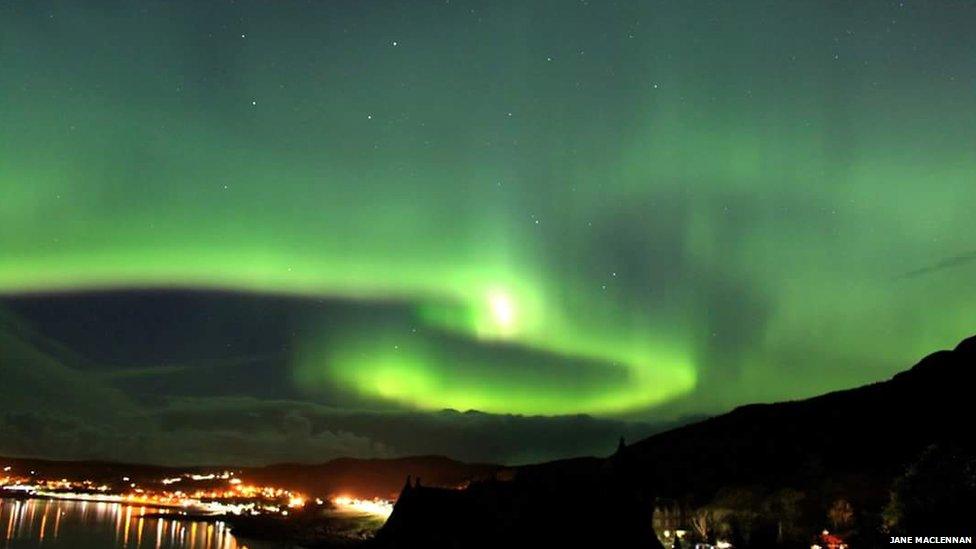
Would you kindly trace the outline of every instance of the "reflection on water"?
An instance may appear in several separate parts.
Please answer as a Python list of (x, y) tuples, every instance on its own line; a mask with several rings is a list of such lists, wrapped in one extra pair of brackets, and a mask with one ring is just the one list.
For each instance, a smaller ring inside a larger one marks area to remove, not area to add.
[(186, 522), (159, 518), (143, 518), (144, 513), (165, 512), (148, 507), (132, 506), (118, 503), (52, 500), (12, 500), (0, 499), (0, 549), (47, 548), (101, 549), (105, 548), (188, 549), (249, 549), (257, 549), (253, 543), (241, 543), (233, 537), (225, 523)]

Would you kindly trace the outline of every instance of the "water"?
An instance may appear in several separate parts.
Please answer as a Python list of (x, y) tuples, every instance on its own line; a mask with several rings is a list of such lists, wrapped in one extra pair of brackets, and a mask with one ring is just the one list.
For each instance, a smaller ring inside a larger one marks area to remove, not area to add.
[(236, 539), (224, 523), (189, 522), (157, 518), (142, 518), (143, 514), (161, 511), (150, 507), (132, 506), (118, 503), (53, 500), (16, 500), (0, 499), (0, 548), (5, 549), (108, 549), (112, 548), (151, 549), (265, 549), (271, 546)]

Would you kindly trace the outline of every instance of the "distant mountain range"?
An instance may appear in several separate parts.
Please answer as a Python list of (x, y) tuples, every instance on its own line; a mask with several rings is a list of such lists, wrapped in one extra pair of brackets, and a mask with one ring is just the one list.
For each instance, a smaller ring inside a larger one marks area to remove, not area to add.
[(976, 461), (971, 419), (976, 363), (976, 338), (970, 338), (951, 351), (939, 351), (887, 381), (799, 401), (744, 406), (729, 413), (623, 445), (609, 458), (581, 458), (516, 468), (509, 478), (476, 483), (464, 491), (407, 486), (376, 542), (379, 547), (470, 548), (524, 546), (555, 547), (661, 547), (664, 529), (688, 529), (703, 523), (705, 532), (689, 532), (705, 540), (731, 540), (739, 547), (809, 546), (824, 528), (838, 529), (857, 547), (887, 545), (886, 533), (941, 535), (974, 534), (976, 520), (967, 515), (976, 507)]

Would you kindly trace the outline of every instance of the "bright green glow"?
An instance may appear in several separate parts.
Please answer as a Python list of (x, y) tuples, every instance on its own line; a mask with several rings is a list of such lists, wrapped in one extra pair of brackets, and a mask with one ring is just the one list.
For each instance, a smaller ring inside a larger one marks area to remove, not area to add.
[(490, 319), (491, 326), (501, 335), (506, 336), (512, 335), (515, 331), (517, 327), (519, 312), (518, 306), (509, 294), (503, 290), (497, 289), (491, 289), (487, 296), (488, 306), (491, 314)]
[(366, 355), (360, 362), (350, 361), (352, 368), (343, 371), (349, 375), (342, 378), (367, 395), (373, 395), (419, 408), (434, 410), (448, 408), (503, 413), (545, 414), (606, 413), (622, 412), (659, 402), (694, 387), (694, 372), (688, 368), (657, 362), (654, 375), (635, 375), (633, 380), (619, 387), (589, 387), (582, 390), (574, 390), (558, 385), (549, 390), (539, 386), (527, 387), (522, 381), (493, 379), (484, 377), (455, 380), (450, 371), (435, 367), (439, 362)]
[[(449, 338), (430, 340), (416, 336), (379, 335), (374, 333), (367, 339), (350, 337), (340, 351), (320, 353), (317, 364), (336, 364), (335, 372), (324, 372), (327, 379), (334, 379), (366, 396), (376, 396), (415, 408), (435, 410), (445, 408), (503, 413), (517, 412), (529, 414), (620, 413), (668, 399), (695, 388), (695, 371), (678, 356), (660, 353), (655, 356), (631, 356), (631, 362), (604, 363), (575, 356), (545, 355), (522, 348), (496, 344), (484, 348), (460, 346)], [(307, 383), (315, 383), (315, 376), (324, 374), (320, 369), (308, 368), (301, 379)]]
[[(972, 262), (906, 279), (899, 275), (973, 252), (976, 193), (976, 111), (972, 97), (973, 6), (905, 18), (881, 5), (866, 8), (862, 19), (795, 3), (763, 8), (763, 26), (749, 9), (716, 6), (707, 18), (688, 5), (565, 8), (554, 18), (530, 6), (485, 6), (483, 16), (399, 7), (397, 28), (357, 26), (368, 17), (334, 8), (239, 7), (240, 13), (214, 14), (192, 4), (116, 18), (75, 6), (50, 15), (9, 3), (0, 7), (0, 60), (6, 85), (0, 86), (0, 293), (16, 293), (130, 287), (203, 287), (343, 298), (374, 304), (403, 303), (412, 314), (408, 325), (361, 322), (340, 337), (323, 325), (327, 347), (307, 340), (294, 366), (295, 379), (312, 393), (335, 384), (364, 397), (426, 409), (446, 407), (529, 413), (632, 413), (665, 403), (673, 413), (711, 411), (742, 402), (801, 396), (881, 378), (930, 349), (946, 346), (972, 332)], [(213, 20), (213, 34), (184, 22)], [(960, 31), (933, 33), (926, 20)], [(849, 29), (839, 37), (825, 36), (823, 29)], [(417, 327), (423, 341), (404, 340)]]

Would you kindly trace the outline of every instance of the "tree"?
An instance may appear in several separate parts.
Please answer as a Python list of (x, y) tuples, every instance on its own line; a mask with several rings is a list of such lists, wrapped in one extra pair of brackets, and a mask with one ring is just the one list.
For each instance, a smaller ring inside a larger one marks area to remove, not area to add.
[(834, 531), (842, 531), (847, 529), (853, 524), (854, 512), (852, 505), (846, 500), (842, 498), (835, 501), (828, 510), (828, 519)]
[(694, 512), (691, 518), (691, 523), (694, 529), (702, 541), (708, 542), (712, 539), (710, 537), (712, 520), (713, 516), (712, 511), (707, 508), (701, 508)]
[(771, 495), (764, 503), (763, 509), (765, 514), (776, 522), (776, 543), (781, 544), (789, 543), (794, 544), (806, 539), (809, 529), (805, 527), (802, 504), (806, 497), (804, 493), (794, 489), (784, 488)]
[(950, 533), (972, 532), (972, 509), (976, 508), (976, 455), (973, 451), (954, 446), (934, 445), (926, 449), (917, 461), (908, 467), (903, 475), (894, 481), (889, 502), (883, 512), (886, 530), (896, 534), (907, 534), (923, 531), (936, 531)]
[(709, 506), (713, 513), (711, 530), (732, 542), (733, 546), (742, 547), (754, 546), (753, 537), (762, 528), (762, 498), (764, 491), (762, 487), (756, 486), (731, 486), (720, 489)]

